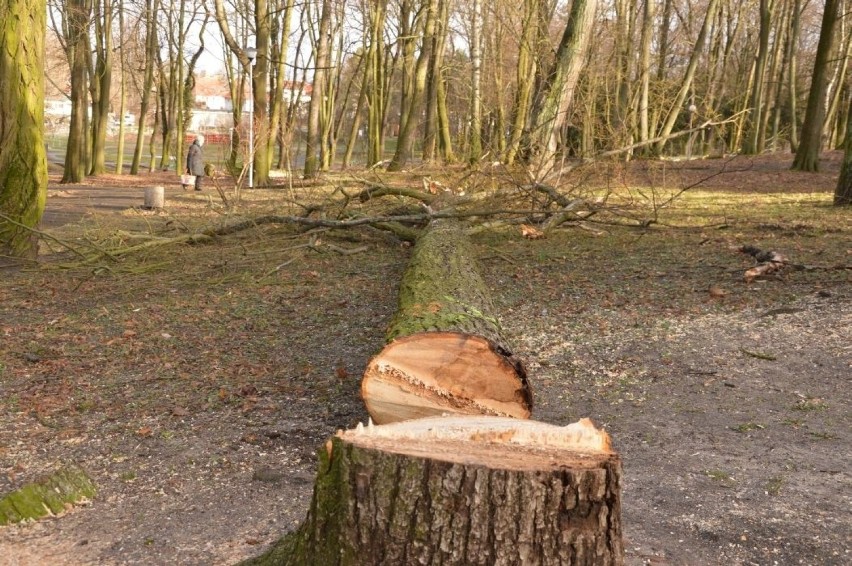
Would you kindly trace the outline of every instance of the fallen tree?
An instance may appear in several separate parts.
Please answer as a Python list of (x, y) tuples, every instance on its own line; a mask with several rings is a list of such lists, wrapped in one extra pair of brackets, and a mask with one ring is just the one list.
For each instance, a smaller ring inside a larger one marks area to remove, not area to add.
[(615, 565), (624, 563), (620, 509), (621, 464), (619, 456), (611, 450), (609, 437), (585, 419), (565, 428), (533, 421), (493, 417), (454, 416), (429, 418), (338, 432), (320, 451), (319, 469), (307, 518), (298, 530), (284, 537), (263, 555), (245, 562), (243, 566), (294, 565), (348, 565), (409, 564), (478, 565), (508, 564)]
[(368, 411), (375, 422), (380, 424), (447, 413), (507, 416), (528, 419), (532, 405), (532, 396), (523, 365), (512, 353), (493, 310), (489, 292), (476, 267), (475, 256), (460, 224), (450, 219), (434, 221), (418, 240), (400, 286), (398, 310), (387, 333), (388, 345), (368, 363), (362, 381), (361, 392)]

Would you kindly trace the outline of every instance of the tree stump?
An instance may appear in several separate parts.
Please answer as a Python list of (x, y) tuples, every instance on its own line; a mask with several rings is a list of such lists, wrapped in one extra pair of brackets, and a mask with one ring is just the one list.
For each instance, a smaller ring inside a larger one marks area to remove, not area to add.
[(387, 333), (388, 345), (369, 362), (362, 380), (361, 394), (373, 421), (381, 424), (448, 413), (528, 418), (532, 407), (532, 396), (522, 363), (512, 354), (495, 315), (488, 290), (479, 273), (470, 243), (458, 223), (451, 220), (438, 220), (418, 240), (400, 286), (398, 310)]
[(144, 203), (143, 207), (146, 209), (160, 209), (164, 207), (164, 186), (152, 186), (144, 188)]
[(300, 529), (284, 538), (265, 554), (245, 563), (253, 565), (334, 565), (347, 566), (427, 564), (438, 565), (614, 565), (623, 564), (620, 512), (621, 466), (619, 456), (611, 451), (609, 437), (586, 420), (564, 427), (508, 418), (480, 416), (450, 416), (429, 418), (339, 432), (321, 452), (312, 505)]

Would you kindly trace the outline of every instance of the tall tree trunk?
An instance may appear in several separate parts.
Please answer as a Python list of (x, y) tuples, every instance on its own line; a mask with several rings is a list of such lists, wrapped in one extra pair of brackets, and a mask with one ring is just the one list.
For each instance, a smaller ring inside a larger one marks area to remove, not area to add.
[(507, 164), (513, 164), (519, 152), (522, 138), (527, 126), (535, 82), (536, 68), (536, 60), (534, 56), (538, 42), (538, 32), (540, 28), (538, 19), (541, 13), (539, 6), (540, 0), (524, 0), (523, 9), (523, 16), (520, 40), (518, 47), (515, 96), (512, 111), (512, 122), (505, 158)]
[(743, 153), (753, 155), (762, 152), (763, 148), (760, 143), (761, 136), (761, 127), (764, 123), (764, 113), (769, 110), (765, 107), (766, 68), (769, 55), (769, 41), (772, 23), (773, 0), (760, 0), (759, 7), (760, 21), (758, 39), (758, 47), (755, 62), (754, 78), (750, 95), (748, 111), (746, 121), (746, 131), (743, 142), (742, 149)]
[(837, 55), (833, 56), (834, 68), (827, 90), (829, 100), (824, 121), (824, 136), (830, 147), (842, 146), (842, 140), (837, 139), (845, 136), (845, 129), (840, 133), (837, 127), (840, 121), (836, 119), (843, 97), (846, 93), (846, 78), (849, 59), (852, 55), (852, 34), (848, 33), (846, 24), (850, 18), (841, 17), (839, 37), (843, 39), (839, 42)]
[[(273, 78), (271, 91), (269, 112), (270, 116), (270, 140), (266, 147), (267, 153), (266, 158), (271, 167), (273, 162), (276, 142), (282, 155), (284, 151), (283, 146), (286, 133), (283, 129), (285, 112), (284, 107), (283, 94), (286, 81), (286, 65), (289, 46), (289, 39), (291, 28), (291, 23), (295, 0), (275, 0), (270, 29), (272, 60), (275, 61), (271, 74)], [(295, 89), (295, 80), (291, 87)]]
[(798, 42), (801, 29), (801, 0), (793, 0), (793, 5), (791, 9), (790, 41), (792, 50), (789, 61), (788, 80), (788, 101), (790, 120), (790, 147), (793, 154), (798, 150), (799, 142), (798, 101), (798, 71), (797, 67), (798, 55)]
[(697, 38), (679, 90), (672, 104), (666, 119), (659, 134), (664, 139), (657, 144), (657, 152), (661, 153), (666, 142), (665, 138), (670, 135), (683, 108), (684, 102), (691, 88), (695, 73), (706, 38), (718, 4), (718, 0), (709, 0), (703, 24)]
[(438, 7), (439, 15), (436, 21), (435, 33), (432, 39), (431, 55), (428, 68), (425, 108), (423, 155), (423, 161), (431, 161), (435, 159), (438, 145), (439, 129), (439, 109), (440, 91), (443, 85), (443, 59), (449, 25), (449, 8), (450, 0), (439, 0)]
[(640, 39), (638, 79), (640, 90), (638, 110), (639, 116), (639, 141), (643, 143), (649, 141), (649, 109), (651, 65), (651, 47), (653, 24), (655, 16), (655, 6), (656, 0), (645, 0), (642, 21), (641, 35)]
[(250, 148), (252, 162), (254, 170), (253, 179), (255, 186), (263, 186), (268, 185), (271, 165), (271, 158), (269, 148), (274, 142), (269, 126), (268, 94), (270, 55), (270, 24), (268, 0), (254, 0), (255, 36), (255, 46), (257, 50), (257, 57), (252, 69), (251, 78), (252, 82), (254, 129), (254, 148)]
[(826, 0), (812, 77), (804, 123), (802, 127), (802, 138), (793, 160), (792, 169), (802, 171), (818, 171), (825, 111), (825, 101), (829, 61), (839, 9), (842, 0)]
[(131, 174), (138, 175), (141, 164), (144, 146), (145, 133), (150, 106), (151, 93), (154, 86), (155, 63), (158, 44), (157, 38), (156, 19), (160, 4), (160, 0), (146, 0), (145, 13), (145, 50), (143, 64), (144, 65), (139, 119), (137, 121), (137, 132), (135, 148), (130, 170)]
[(385, 56), (383, 35), (386, 17), (387, 0), (379, 0), (374, 2), (369, 2), (368, 20), (369, 24), (369, 36), (366, 56), (365, 77), (363, 87), (366, 91), (368, 115), (367, 124), (367, 160), (366, 165), (370, 167), (383, 160), (384, 138), (384, 125), (385, 110), (387, 103), (387, 95), (385, 75)]
[(260, 557), (245, 562), (243, 566), (316, 564), (346, 566), (430, 564), (453, 566), (490, 566), (496, 564), (557, 564), (579, 566), (619, 566), (624, 560), (621, 519), (621, 465), (619, 456), (611, 450), (609, 437), (586, 419), (565, 427), (527, 421), (489, 417), (439, 417), (386, 425), (361, 427), (335, 435), (319, 453), (319, 468), (310, 509), (303, 525)]
[(313, 85), (313, 89), (309, 106), (309, 112), (306, 139), (306, 155), (303, 175), (307, 178), (312, 178), (318, 175), (320, 167), (320, 157), (318, 153), (322, 145), (321, 135), (322, 131), (320, 118), (325, 94), (325, 85), (327, 78), (330, 47), (331, 0), (321, 0), (321, 8), (316, 49), (316, 62)]
[(505, 90), (505, 59), (506, 45), (505, 24), (502, 18), (496, 16), (493, 12), (488, 11), (489, 16), (483, 20), (483, 32), (487, 31), (486, 39), (487, 43), (485, 50), (489, 57), (482, 62), (490, 71), (491, 84), (488, 88), (492, 89), (495, 97), (493, 117), (489, 122), (487, 144), (491, 152), (497, 157), (504, 156), (506, 149), (507, 118)]
[(632, 144), (636, 134), (635, 129), (636, 115), (631, 106), (631, 102), (634, 98), (633, 87), (634, 48), (633, 41), (635, 30), (634, 22), (638, 19), (634, 0), (617, 0), (615, 4), (616, 14), (616, 30), (615, 45), (616, 67), (615, 71), (616, 79), (616, 96), (610, 121), (610, 131), (614, 132), (615, 147), (623, 147)]
[(113, 44), (112, 38), (113, 30), (113, 16), (111, 0), (95, 0), (94, 4), (95, 8), (94, 12), (95, 59), (94, 74), (92, 78), (93, 92), (95, 96), (92, 100), (92, 159), (90, 175), (98, 175), (106, 172), (106, 138), (110, 105), (110, 99), (112, 79)]
[(533, 118), (531, 127), (524, 144), (527, 155), (526, 161), (536, 178), (541, 178), (550, 174), (554, 170), (560, 138), (585, 59), (586, 51), (592, 34), (597, 0), (575, 0), (572, 5), (562, 38), (556, 53), (556, 58), (550, 70), (538, 90), (533, 107)]
[(446, 80), (442, 77), (438, 84), (437, 102), (438, 122), (438, 135), (439, 149), (442, 160), (446, 163), (451, 163), (455, 161), (455, 157), (453, 149), (450, 120), (447, 102)]
[(76, 183), (82, 181), (86, 174), (87, 150), (86, 129), (87, 119), (86, 98), (88, 71), (87, 35), (89, 30), (89, 19), (91, 8), (90, 0), (69, 0), (67, 7), (68, 28), (67, 48), (70, 70), (71, 104), (71, 112), (62, 183)]
[(32, 230), (38, 225), (44, 210), (47, 188), (47, 165), (43, 131), (44, 109), (44, 52), (47, 10), (43, 0), (0, 0), (0, 80), (4, 84), (0, 90), (0, 194), (0, 265), (16, 262), (20, 258), (35, 258), (37, 254), (37, 240)]
[(482, 44), (481, 37), (482, 9), (481, 0), (472, 0), (471, 11), (471, 36), (470, 40), (471, 58), (471, 82), (470, 113), (471, 126), (468, 159), (469, 163), (474, 164), (482, 158), (482, 109), (481, 105), (482, 91)]
[[(118, 115), (119, 125), (117, 146), (116, 150), (115, 173), (119, 175), (123, 174), (126, 126), (124, 116), (127, 111), (127, 82), (128, 78), (127, 69), (127, 63), (125, 45), (125, 40), (121, 39), (118, 47), (120, 68), (119, 101), (119, 108)], [(120, 37), (124, 37), (125, 28), (124, 11), (124, 3), (118, 3), (118, 9), (119, 29)]]
[(414, 71), (414, 84), (408, 107), (402, 109), (405, 119), (397, 140), (397, 146), (396, 151), (388, 167), (388, 171), (399, 171), (403, 169), (412, 155), (416, 129), (420, 125), (418, 120), (421, 110), (426, 88), (428, 68), (432, 55), (433, 40), (438, 26), (439, 8), (439, 0), (425, 0), (426, 11), (421, 48)]
[[(425, 18), (420, 15), (422, 11), (414, 11), (414, 0), (400, 0), (399, 31), (398, 40), (400, 44), (399, 50), (401, 59), (400, 110), (397, 134), (405, 128), (405, 122), (408, 116), (405, 110), (410, 106), (412, 94), (414, 90), (414, 71), (416, 63), (414, 56), (417, 44), (418, 31), (422, 26)], [(387, 6), (387, 0), (383, 0), (378, 2), (385, 5), (384, 10)], [(380, 32), (384, 34), (384, 29)]]
[[(834, 195), (834, 204), (837, 206), (847, 206), (852, 205), (852, 119), (847, 119), (844, 144), (845, 148), (844, 157)], [(848, 113), (852, 114), (852, 97), (850, 97), (850, 104), (848, 109)]]

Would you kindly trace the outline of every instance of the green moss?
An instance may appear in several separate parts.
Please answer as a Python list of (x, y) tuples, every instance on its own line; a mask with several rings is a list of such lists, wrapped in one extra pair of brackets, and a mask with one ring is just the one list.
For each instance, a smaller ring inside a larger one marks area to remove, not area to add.
[(38, 481), (26, 484), (17, 490), (6, 495), (0, 500), (0, 525), (38, 519), (51, 514), (57, 514), (65, 510), (67, 505), (77, 503), (85, 499), (93, 498), (96, 493), (96, 486), (81, 468), (74, 466), (70, 466), (60, 470), (49, 476)]

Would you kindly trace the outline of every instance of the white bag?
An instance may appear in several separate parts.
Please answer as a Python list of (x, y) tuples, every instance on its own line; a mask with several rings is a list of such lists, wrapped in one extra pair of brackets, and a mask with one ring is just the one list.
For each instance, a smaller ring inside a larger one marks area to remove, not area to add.
[(181, 184), (184, 185), (194, 185), (195, 183), (196, 177), (192, 175), (186, 174), (182, 174), (181, 177)]

